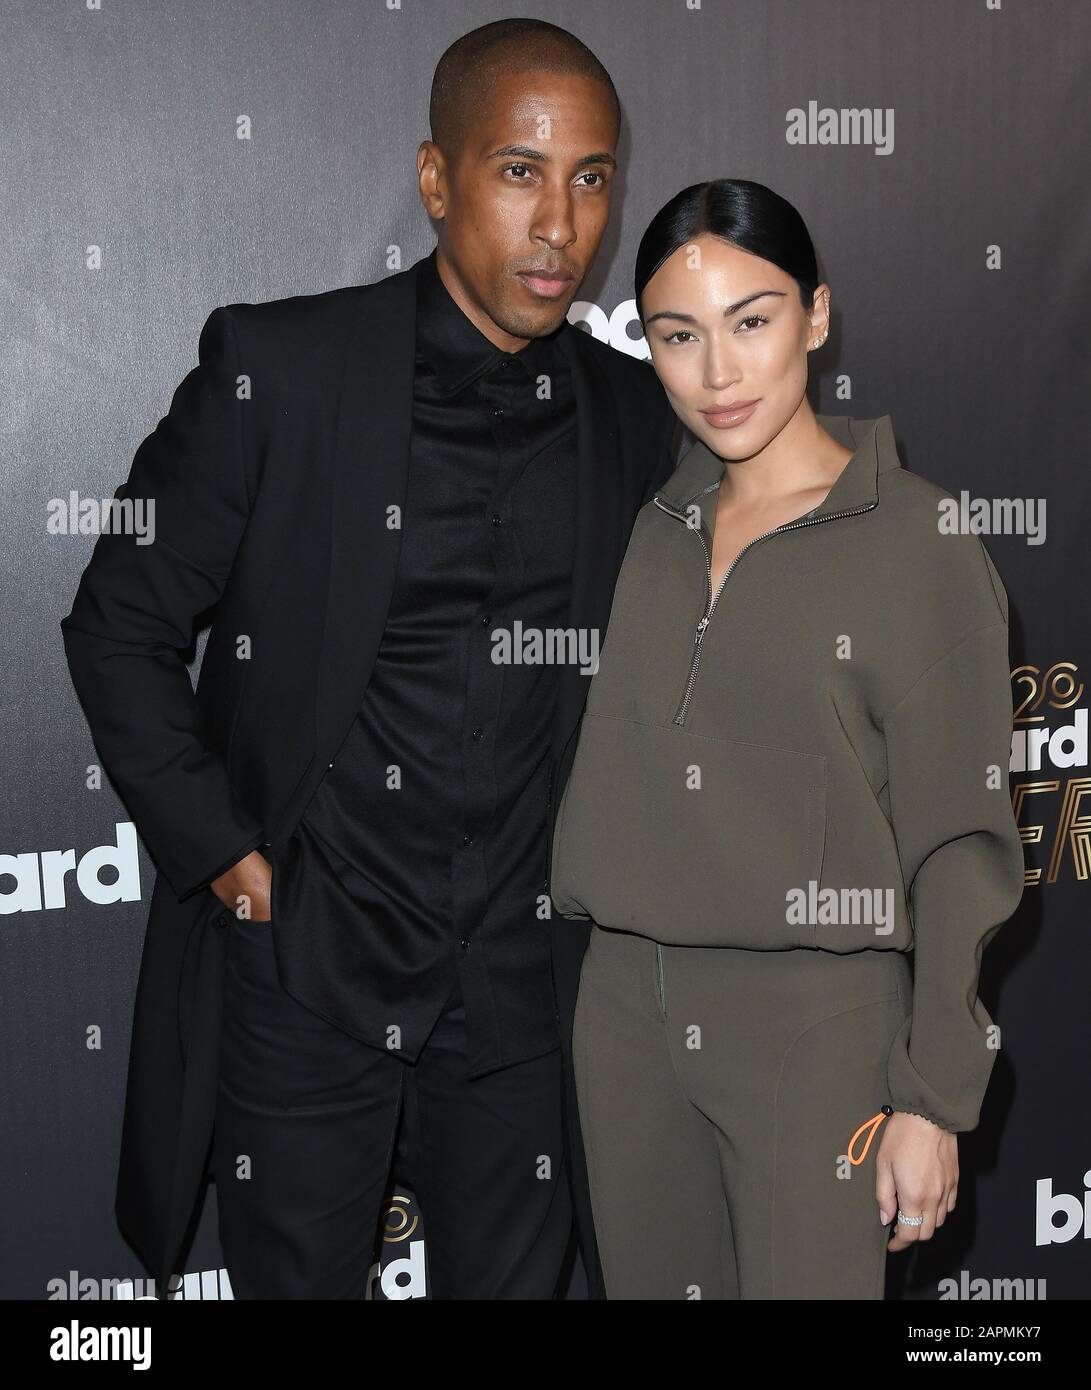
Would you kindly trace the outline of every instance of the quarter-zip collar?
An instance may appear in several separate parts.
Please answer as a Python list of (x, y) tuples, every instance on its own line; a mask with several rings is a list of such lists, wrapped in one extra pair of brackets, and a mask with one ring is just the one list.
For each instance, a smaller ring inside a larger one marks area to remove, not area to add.
[[(806, 515), (815, 519), (877, 504), (879, 493), (878, 474), (902, 466), (895, 444), (891, 416), (887, 415), (870, 419), (856, 419), (846, 416), (816, 415), (819, 424), (840, 443), (854, 451), (821, 505)], [(657, 493), (657, 498), (675, 510), (683, 510), (700, 495), (718, 486), (723, 476), (726, 462), (698, 438), (678, 463), (674, 473)]]

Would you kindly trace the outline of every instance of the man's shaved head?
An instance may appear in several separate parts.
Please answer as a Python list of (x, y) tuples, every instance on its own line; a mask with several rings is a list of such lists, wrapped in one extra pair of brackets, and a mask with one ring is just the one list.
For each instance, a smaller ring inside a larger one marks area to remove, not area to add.
[(437, 65), (430, 98), (431, 138), (419, 144), (416, 162), (421, 203), (437, 225), (436, 265), (443, 283), (464, 313), (493, 343), (509, 353), (561, 326), (606, 230), (618, 161), (615, 154), (620, 128), (620, 109), (614, 86), (601, 62), (571, 33), (544, 21), (518, 18), (496, 21), (468, 33), (449, 47)]
[(430, 92), (429, 117), (431, 139), (450, 160), (458, 160), (464, 135), (473, 124), (471, 113), (499, 78), (527, 73), (588, 77), (600, 82), (608, 93), (616, 123), (620, 127), (620, 103), (608, 72), (587, 46), (567, 30), (538, 19), (514, 18), (492, 22), (463, 35), (444, 52), (436, 67)]

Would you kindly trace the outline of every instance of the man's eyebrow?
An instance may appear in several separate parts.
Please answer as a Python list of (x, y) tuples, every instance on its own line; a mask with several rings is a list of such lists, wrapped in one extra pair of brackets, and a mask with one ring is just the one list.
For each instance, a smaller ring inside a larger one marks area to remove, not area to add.
[[(534, 147), (515, 145), (509, 145), (500, 148), (487, 155), (487, 159), (499, 157), (516, 157), (530, 161), (549, 162), (550, 155)], [(608, 152), (604, 151), (586, 155), (577, 161), (576, 168), (594, 164), (605, 164), (616, 169), (617, 165), (615, 158)]]
[[(726, 307), (723, 312), (723, 317), (727, 318), (752, 302), (766, 295), (774, 295), (778, 297), (785, 297), (785, 292), (765, 290), (753, 293)], [(657, 312), (644, 320), (645, 326), (659, 319), (667, 318), (689, 323), (695, 323), (696, 319), (691, 315), (675, 311), (665, 311)]]

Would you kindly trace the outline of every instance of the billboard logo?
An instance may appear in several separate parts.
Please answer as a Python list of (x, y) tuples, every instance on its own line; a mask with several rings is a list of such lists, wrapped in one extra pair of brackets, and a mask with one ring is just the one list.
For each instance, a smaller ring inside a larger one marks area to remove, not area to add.
[[(115, 826), (115, 843), (90, 848), (77, 861), (75, 849), (0, 854), (0, 916), (66, 907), (66, 876), (74, 870), (76, 887), (87, 901), (100, 905), (139, 900), (141, 895), (136, 831), (133, 822), (117, 822)], [(114, 877), (105, 881), (99, 876), (104, 869), (116, 871)]]

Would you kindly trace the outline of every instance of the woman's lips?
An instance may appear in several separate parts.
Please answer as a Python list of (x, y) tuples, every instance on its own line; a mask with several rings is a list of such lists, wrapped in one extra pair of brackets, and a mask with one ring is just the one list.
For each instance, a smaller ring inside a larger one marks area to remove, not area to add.
[(561, 296), (568, 288), (572, 282), (572, 278), (567, 276), (559, 278), (544, 274), (536, 274), (532, 272), (520, 272), (519, 277), (535, 294), (545, 298), (555, 299)]
[(702, 410), (701, 413), (713, 428), (722, 429), (732, 428), (748, 420), (753, 414), (760, 399), (761, 398), (725, 411), (712, 411)]

